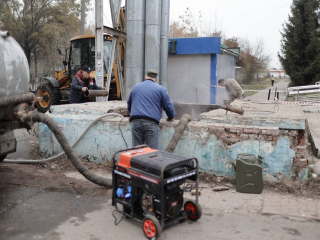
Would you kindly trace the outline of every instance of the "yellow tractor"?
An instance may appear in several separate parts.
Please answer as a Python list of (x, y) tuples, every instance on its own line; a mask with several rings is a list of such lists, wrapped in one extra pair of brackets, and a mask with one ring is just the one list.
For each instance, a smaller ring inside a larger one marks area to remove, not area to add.
[[(72, 38), (70, 41), (70, 47), (65, 50), (65, 59), (63, 62), (65, 69), (61, 71), (57, 71), (54, 75), (54, 77), (44, 77), (41, 86), (38, 87), (37, 94), (38, 97), (42, 97), (42, 99), (36, 103), (38, 110), (45, 113), (49, 109), (51, 105), (57, 105), (61, 103), (68, 103), (69, 101), (72, 80), (76, 74), (81, 69), (83, 65), (88, 65), (93, 70), (90, 74), (90, 78), (95, 78), (95, 35), (83, 35)], [(109, 94), (109, 100), (117, 100), (121, 99), (121, 92), (117, 68), (117, 62), (115, 59), (113, 66), (113, 74), (110, 85)], [(106, 73), (107, 71), (111, 55), (112, 35), (104, 34), (104, 67)], [(119, 45), (120, 57), (123, 61), (123, 41), (119, 41)], [(104, 87), (106, 86), (107, 74), (104, 75)], [(60, 48), (58, 52), (62, 55)], [(69, 60), (67, 62), (67, 56)]]

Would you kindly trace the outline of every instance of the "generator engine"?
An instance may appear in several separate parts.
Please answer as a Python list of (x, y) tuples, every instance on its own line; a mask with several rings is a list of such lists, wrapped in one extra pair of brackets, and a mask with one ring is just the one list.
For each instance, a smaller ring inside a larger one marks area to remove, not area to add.
[[(167, 185), (164, 192), (165, 209), (164, 214), (165, 219), (174, 217), (178, 215), (183, 205), (183, 190), (179, 187), (185, 182), (185, 178), (178, 180)], [(146, 180), (141, 187), (140, 191), (141, 197), (140, 196), (141, 202), (141, 206), (143, 211), (145, 215), (152, 214), (159, 218), (161, 215), (160, 194), (155, 192), (155, 190)], [(185, 173), (186, 169), (184, 167), (180, 167), (175, 169), (176, 175), (172, 175), (172, 171), (168, 171), (165, 175), (166, 178), (175, 176), (181, 174)]]
[[(116, 209), (127, 216), (143, 222), (146, 219), (153, 219), (152, 222), (156, 222), (161, 228), (180, 220), (191, 214), (193, 215), (188, 218), (197, 220), (200, 216), (197, 216), (195, 211), (201, 207), (196, 203), (183, 207), (184, 202), (182, 184), (188, 179), (195, 181), (198, 188), (198, 161), (194, 158), (187, 158), (179, 156), (166, 152), (152, 149), (146, 146), (138, 148), (125, 150), (116, 153), (113, 159), (114, 163), (113, 168), (113, 193), (112, 202)], [(116, 154), (120, 154), (119, 161), (115, 160)], [(123, 206), (122, 210), (118, 209), (118, 204)]]

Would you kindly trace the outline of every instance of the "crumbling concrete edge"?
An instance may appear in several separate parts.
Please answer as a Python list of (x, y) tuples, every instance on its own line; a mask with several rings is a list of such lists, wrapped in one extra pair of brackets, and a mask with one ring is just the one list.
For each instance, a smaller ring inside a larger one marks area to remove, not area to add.
[(308, 121), (307, 119), (306, 121), (306, 125), (307, 137), (308, 141), (310, 144), (311, 150), (314, 155), (318, 158), (320, 158), (320, 152), (318, 148), (316, 146), (313, 138), (312, 135)]

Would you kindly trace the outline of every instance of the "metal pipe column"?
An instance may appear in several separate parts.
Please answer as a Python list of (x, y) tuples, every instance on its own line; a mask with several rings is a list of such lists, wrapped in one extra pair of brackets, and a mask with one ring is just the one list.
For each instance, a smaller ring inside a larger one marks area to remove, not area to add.
[(161, 15), (161, 29), (160, 50), (160, 76), (159, 80), (160, 82), (159, 84), (166, 88), (167, 88), (168, 80), (167, 63), (168, 65), (168, 49), (169, 29), (169, 24), (170, 0), (162, 0)]
[(144, 55), (145, 26), (145, 16), (146, 0), (126, 0), (126, 28), (127, 36), (126, 40), (125, 59), (126, 59), (125, 66), (125, 70), (126, 98), (124, 99), (128, 99), (130, 92), (134, 85), (138, 83), (143, 81), (144, 73)]
[[(97, 85), (101, 87), (104, 87), (104, 77), (103, 79), (104, 73), (104, 53), (103, 49), (104, 43), (104, 39), (103, 34), (104, 36), (103, 27), (103, 0), (96, 0), (95, 3), (95, 33), (95, 80)], [(95, 101), (100, 102), (104, 101), (102, 97), (97, 97)]]
[[(161, 0), (146, 0), (146, 21), (145, 44), (145, 70), (152, 69), (156, 70), (159, 73), (160, 67), (160, 39), (161, 17)], [(161, 75), (159, 74), (159, 79), (161, 79)]]

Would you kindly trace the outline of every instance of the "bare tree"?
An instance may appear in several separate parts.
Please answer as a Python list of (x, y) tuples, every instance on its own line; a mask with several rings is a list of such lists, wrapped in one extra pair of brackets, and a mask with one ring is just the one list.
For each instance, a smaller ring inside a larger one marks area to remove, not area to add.
[(258, 82), (260, 73), (266, 70), (271, 59), (271, 55), (267, 52), (266, 51), (266, 43), (262, 38), (258, 38), (260, 39), (257, 39), (254, 45), (254, 49), (253, 54), (255, 57), (257, 61), (255, 66), (256, 78)]
[(248, 39), (244, 38), (240, 39), (239, 40), (239, 45), (241, 49), (241, 57), (238, 61), (238, 65), (242, 68), (244, 72), (246, 77), (244, 82), (248, 84), (249, 83), (250, 83), (254, 80), (255, 70), (257, 64), (257, 60), (253, 53), (254, 51), (253, 46)]
[(262, 39), (258, 39), (253, 45), (248, 39), (244, 38), (230, 37), (232, 38), (227, 38), (223, 40), (223, 44), (230, 48), (236, 47), (240, 47), (241, 50), (240, 55), (240, 59), (236, 61), (237, 66), (240, 66), (245, 76), (245, 83), (252, 83), (255, 79), (259, 81), (259, 76), (267, 67), (270, 61), (270, 54), (266, 52), (266, 42)]
[(169, 36), (174, 38), (189, 37), (211, 37), (215, 36), (218, 37), (223, 35), (222, 29), (222, 25), (220, 21), (219, 22), (215, 14), (215, 20), (204, 20), (201, 11), (196, 14), (194, 14), (188, 7), (183, 15), (179, 16), (180, 21), (175, 21), (170, 24), (169, 31)]
[(210, 19), (209, 21), (205, 22), (201, 22), (201, 26), (200, 24), (201, 30), (201, 34), (202, 36), (213, 37), (221, 37), (223, 40), (224, 38), (222, 27), (222, 21), (218, 19), (218, 17), (217, 12), (214, 16), (214, 20)]
[(201, 18), (202, 18), (201, 12), (199, 12), (199, 14), (196, 18), (190, 9), (188, 8), (187, 8), (184, 14), (180, 16), (179, 17), (183, 23), (183, 25), (185, 33), (191, 35), (189, 36), (198, 37), (199, 35), (199, 22), (201, 22)]
[(198, 37), (198, 32), (189, 32), (186, 28), (186, 27), (182, 25), (177, 21), (175, 21), (171, 23), (169, 27), (169, 36), (172, 38), (183, 38), (194, 37)]

